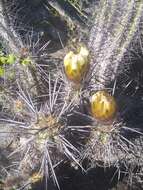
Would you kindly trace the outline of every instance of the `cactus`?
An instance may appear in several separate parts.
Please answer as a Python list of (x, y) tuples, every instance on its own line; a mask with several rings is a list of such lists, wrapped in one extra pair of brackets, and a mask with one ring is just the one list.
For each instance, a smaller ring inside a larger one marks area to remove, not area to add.
[[(92, 2), (90, 9), (95, 8), (93, 11), (94, 15), (88, 18), (87, 24), (83, 24), (87, 19), (84, 13), (73, 5), (73, 1), (29, 1), (30, 5), (41, 13), (51, 15), (50, 8), (54, 8), (53, 18), (56, 10), (61, 17), (72, 23), (78, 29), (82, 26), (82, 30), (79, 34), (79, 39), (72, 50), (72, 45), (65, 47), (59, 34), (59, 41), (66, 51), (61, 50), (63, 56), (55, 60), (54, 53), (45, 56), (49, 43), (41, 41), (34, 23), (31, 31), (30, 24), (34, 21), (29, 19), (27, 23), (28, 26), (24, 25), (26, 21), (23, 17), (21, 25), (17, 14), (26, 16), (30, 15), (30, 7), (26, 5), (25, 10), (18, 9), (24, 5), (23, 1), (11, 0), (9, 4), (8, 0), (0, 2), (0, 37), (2, 45), (0, 56), (0, 70), (1, 84), (0, 103), (1, 107), (0, 112), (0, 187), (2, 190), (19, 189), (31, 189), (39, 183), (46, 185), (44, 189), (48, 189), (52, 178), (52, 182), (58, 190), (64, 188), (61, 184), (61, 174), (64, 169), (64, 177), (67, 170), (67, 166), (77, 174), (80, 170), (86, 174), (85, 181), (88, 181), (88, 172), (94, 168), (96, 172), (100, 169), (107, 170), (113, 168), (117, 169), (111, 174), (118, 175), (117, 187), (121, 179), (120, 174), (124, 175), (125, 184), (130, 179), (129, 186), (136, 185), (142, 185), (141, 181), (143, 164), (142, 161), (142, 145), (143, 141), (140, 114), (142, 114), (142, 66), (136, 69), (133, 76), (133, 71), (134, 66), (133, 59), (135, 56), (133, 50), (137, 49), (142, 52), (142, 34), (143, 2), (132, 0), (111, 1), (102, 0), (96, 3)], [(67, 4), (77, 15), (74, 17), (70, 11), (64, 9)], [(133, 86), (140, 80), (139, 89)], [(17, 23), (14, 23), (13, 18), (16, 18)], [(89, 31), (85, 36), (85, 31)]]

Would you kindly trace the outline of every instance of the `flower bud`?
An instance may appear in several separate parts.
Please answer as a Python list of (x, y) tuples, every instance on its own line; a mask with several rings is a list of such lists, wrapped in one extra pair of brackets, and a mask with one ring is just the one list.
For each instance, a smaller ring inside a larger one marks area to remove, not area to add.
[(81, 47), (79, 53), (76, 54), (71, 51), (65, 56), (64, 61), (64, 66), (66, 75), (68, 79), (76, 83), (80, 83), (83, 78), (85, 75), (89, 67), (89, 52), (86, 47), (82, 46)]
[(113, 96), (111, 96), (108, 92), (104, 91), (100, 91), (96, 92), (96, 93), (92, 95), (90, 102), (91, 106), (91, 113), (93, 117), (99, 120), (104, 121), (108, 121), (112, 119), (113, 119), (116, 114), (117, 109), (117, 105), (115, 100)]

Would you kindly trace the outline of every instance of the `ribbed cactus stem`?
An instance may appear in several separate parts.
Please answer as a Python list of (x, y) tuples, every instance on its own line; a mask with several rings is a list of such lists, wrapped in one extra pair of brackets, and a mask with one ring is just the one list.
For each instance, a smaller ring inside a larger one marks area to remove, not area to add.
[(90, 34), (89, 43), (89, 47), (92, 53), (92, 63), (91, 65), (92, 75), (96, 77), (97, 80), (100, 81), (99, 85), (93, 85), (93, 88), (104, 88), (110, 82), (115, 79), (120, 70), (124, 69), (123, 63), (123, 58), (125, 54), (129, 48), (130, 44), (136, 40), (136, 34), (141, 22), (141, 20), (143, 13), (143, 2), (141, 1), (128, 0), (122, 1), (116, 1), (102, 1), (104, 2), (101, 7), (101, 11), (99, 8), (99, 13), (97, 13), (97, 18), (95, 18), (95, 22)]
[(8, 51), (11, 52), (16, 53), (14, 54), (19, 54), (20, 48), (24, 47), (23, 46), (23, 44), (20, 38), (19, 37), (11, 27), (8, 22), (7, 17), (7, 12), (6, 14), (5, 9), (3, 1), (1, 1), (0, 4), (0, 32), (1, 30), (0, 34), (0, 38), (4, 43), (6, 46)]

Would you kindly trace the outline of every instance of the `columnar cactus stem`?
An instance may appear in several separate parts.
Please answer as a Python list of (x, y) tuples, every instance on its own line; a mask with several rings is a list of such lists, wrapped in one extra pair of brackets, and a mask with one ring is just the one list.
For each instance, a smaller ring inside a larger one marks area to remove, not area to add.
[(7, 49), (7, 51), (14, 52), (12, 53), (19, 54), (20, 47), (21, 49), (23, 46), (22, 42), (18, 35), (13, 31), (11, 31), (11, 26), (10, 28), (9, 24), (6, 19), (7, 18), (6, 14), (7, 14), (4, 10), (4, 4), (2, 0), (0, 3), (0, 32), (1, 30), (0, 35), (1, 40), (3, 40), (5, 45), (6, 45)]
[[(93, 27), (90, 33), (89, 47), (93, 55), (92, 65), (91, 70), (92, 70), (92, 75), (95, 75), (96, 79), (101, 82), (98, 88), (103, 88), (110, 82), (115, 79), (121, 69), (124, 69), (123, 63), (123, 59), (125, 54), (129, 48), (132, 42), (136, 40), (137, 31), (140, 25), (143, 14), (143, 1), (136, 1), (132, 0), (130, 1), (126, 0), (124, 1), (113, 1), (111, 4), (111, 1), (102, 1), (104, 2), (99, 10), (98, 14)], [(94, 88), (98, 87), (95, 84), (93, 87)], [(93, 71), (94, 67), (94, 73)]]

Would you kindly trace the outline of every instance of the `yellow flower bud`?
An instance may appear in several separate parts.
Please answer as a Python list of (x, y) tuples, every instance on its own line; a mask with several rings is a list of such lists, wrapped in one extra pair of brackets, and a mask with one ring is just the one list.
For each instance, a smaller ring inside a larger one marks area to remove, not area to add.
[(83, 46), (82, 45), (78, 54), (76, 54), (71, 51), (65, 56), (64, 61), (64, 66), (66, 75), (68, 79), (76, 83), (80, 83), (87, 71), (89, 67), (89, 52), (86, 47)]
[(113, 96), (111, 96), (108, 92), (104, 91), (99, 91), (92, 95), (90, 102), (91, 104), (91, 113), (93, 117), (99, 120), (104, 121), (108, 121), (114, 118), (115, 115), (117, 110), (117, 105), (115, 100)]

